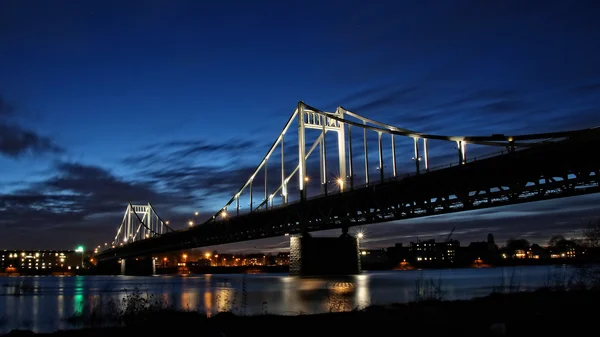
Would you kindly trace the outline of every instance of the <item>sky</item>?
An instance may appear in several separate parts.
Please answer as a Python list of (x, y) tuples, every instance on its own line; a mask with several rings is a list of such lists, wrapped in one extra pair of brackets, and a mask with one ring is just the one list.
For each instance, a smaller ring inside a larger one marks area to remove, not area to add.
[[(68, 249), (81, 244), (90, 247), (113, 239), (128, 203), (151, 203), (174, 228), (184, 228), (190, 219), (199, 224), (222, 207), (243, 185), (284, 126), (299, 101), (329, 112), (340, 106), (367, 117), (404, 128), (444, 135), (508, 135), (579, 129), (600, 125), (600, 37), (599, 4), (595, 1), (481, 1), (473, 0), (437, 1), (63, 1), (4, 0), (0, 4), (0, 226), (0, 249)], [(600, 216), (600, 197), (594, 195), (368, 226), (363, 246), (375, 249), (427, 237), (442, 238), (455, 226), (453, 237), (467, 244), (493, 233), (499, 241), (516, 236), (542, 243), (555, 233), (575, 236), (587, 222)], [(237, 251), (286, 249), (288, 242), (286, 237), (224, 246), (215, 249)], [(457, 158), (451, 143), (431, 144), (431, 166), (441, 165)], [(406, 174), (413, 170), (411, 140), (398, 140), (399, 171)], [(369, 135), (371, 175), (377, 175), (376, 135)], [(335, 138), (328, 137), (328, 165), (335, 176)], [(285, 167), (292, 168), (295, 135), (290, 130)], [(268, 186), (276, 187), (278, 172), (273, 167)], [(469, 148), (468, 155), (480, 155), (491, 149)], [(363, 156), (359, 145), (354, 158)], [(242, 203), (242, 211), (247, 211), (248, 201)]]

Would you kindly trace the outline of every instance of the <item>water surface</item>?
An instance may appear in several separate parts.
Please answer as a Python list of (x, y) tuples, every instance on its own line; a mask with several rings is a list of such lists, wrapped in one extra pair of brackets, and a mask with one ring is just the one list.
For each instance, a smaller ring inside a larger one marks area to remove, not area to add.
[(116, 304), (137, 289), (144, 296), (148, 296), (164, 305), (181, 309), (202, 311), (211, 316), (221, 311), (232, 311), (242, 314), (258, 314), (262, 313), (293, 314), (351, 310), (374, 304), (404, 303), (415, 300), (419, 295), (441, 296), (445, 299), (466, 299), (486, 295), (495, 290), (511, 287), (513, 291), (533, 290), (546, 285), (557, 277), (561, 279), (567, 270), (565, 266), (530, 266), (493, 268), (366, 272), (359, 275), (334, 278), (308, 278), (292, 277), (286, 274), (258, 274), (250, 275), (234, 274), (136, 277), (132, 276), (61, 276), (0, 277), (0, 333), (5, 333), (13, 329), (30, 329), (40, 332), (48, 332), (76, 327), (64, 321), (71, 316), (90, 312), (96, 308)]

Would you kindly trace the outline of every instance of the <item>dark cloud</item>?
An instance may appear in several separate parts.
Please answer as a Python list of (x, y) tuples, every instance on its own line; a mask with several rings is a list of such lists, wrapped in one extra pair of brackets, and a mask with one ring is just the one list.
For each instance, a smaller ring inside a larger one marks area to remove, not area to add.
[(10, 157), (16, 158), (26, 154), (58, 153), (63, 152), (62, 148), (54, 143), (50, 138), (38, 135), (38, 134), (32, 131), (24, 129), (14, 124), (0, 123), (0, 154)]
[(527, 104), (520, 101), (514, 100), (502, 100), (486, 104), (482, 106), (482, 110), (487, 113), (513, 113), (523, 111), (527, 111)]
[(243, 151), (257, 146), (251, 141), (236, 139), (231, 139), (227, 140), (221, 140), (218, 142), (213, 142), (205, 140), (180, 140), (151, 145), (140, 151), (143, 154), (135, 155), (123, 159), (123, 163), (135, 167), (144, 167), (150, 164), (168, 163), (171, 165), (178, 163), (187, 162), (199, 159), (206, 160), (209, 155), (211, 160), (215, 160), (216, 157), (220, 155), (225, 157), (238, 154)]
[[(159, 182), (163, 185), (165, 189), (175, 192), (181, 192), (190, 194), (194, 194), (196, 198), (202, 197), (203, 195), (212, 196), (218, 195), (224, 193), (230, 193), (232, 195), (236, 192), (236, 188), (241, 187), (250, 176), (255, 167), (245, 166), (232, 168), (228, 167), (198, 166), (192, 166), (188, 167), (169, 167), (153, 170), (148, 170), (141, 172), (143, 179)], [(202, 202), (201, 199), (196, 201)]]
[[(137, 181), (155, 186), (160, 191), (186, 196), (190, 207), (194, 206), (210, 213), (214, 207), (215, 200), (229, 200), (248, 179), (260, 161), (261, 157), (269, 148), (264, 142), (255, 143), (250, 140), (228, 139), (219, 141), (197, 140), (181, 140), (162, 143), (149, 146), (144, 154), (126, 158), (122, 161), (137, 171), (135, 177)], [(210, 206), (206, 204), (213, 202)]]
[(7, 119), (13, 116), (15, 110), (13, 106), (7, 102), (0, 96), (0, 154), (8, 157), (15, 158), (28, 154), (34, 154), (57, 153), (63, 152), (63, 148), (54, 143), (50, 138), (40, 135), (33, 131), (25, 129), (14, 123), (9, 123)]
[(359, 111), (365, 111), (365, 112), (381, 110), (393, 106), (400, 106), (415, 99), (413, 95), (417, 90), (414, 86), (409, 88), (402, 88), (385, 92), (381, 92), (375, 97), (362, 97), (362, 103), (346, 107), (350, 110), (358, 112)]
[[(173, 208), (186, 197), (179, 194), (172, 194), (164, 192), (157, 192), (151, 184), (128, 181), (118, 177), (103, 168), (76, 163), (60, 162), (55, 165), (55, 174), (45, 180), (29, 184), (27, 187), (11, 193), (0, 195), (0, 226), (21, 232), (35, 232), (39, 235), (46, 235), (50, 238), (56, 236), (56, 230), (62, 228), (69, 228), (75, 231), (86, 231), (88, 226), (97, 227), (104, 226), (104, 233), (108, 238), (114, 233), (128, 202), (145, 204), (150, 201), (159, 209), (166, 211)], [(1, 242), (5, 245), (9, 243), (2, 238)]]

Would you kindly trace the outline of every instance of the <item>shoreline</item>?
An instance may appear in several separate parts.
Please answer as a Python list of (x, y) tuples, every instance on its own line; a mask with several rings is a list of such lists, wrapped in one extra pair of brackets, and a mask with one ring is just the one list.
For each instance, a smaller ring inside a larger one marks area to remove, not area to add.
[[(226, 312), (209, 317), (199, 312), (164, 310), (138, 313), (129, 317), (123, 317), (124, 327), (95, 327), (58, 331), (51, 333), (34, 333), (30, 331), (13, 331), (5, 336), (20, 336), (89, 337), (110, 335), (114, 337), (138, 334), (158, 335), (180, 333), (191, 333), (206, 336), (280, 336), (284, 335), (301, 336), (366, 336), (393, 335), (410, 333), (422, 336), (482, 336), (501, 335), (508, 336), (537, 334), (566, 335), (583, 334), (586, 330), (597, 328), (594, 316), (595, 311), (590, 309), (600, 301), (600, 289), (574, 290), (569, 291), (544, 288), (532, 292), (494, 293), (487, 296), (466, 300), (445, 301), (433, 300), (382, 306), (369, 306), (364, 309), (345, 312), (286, 316), (265, 314), (254, 316), (241, 316)], [(505, 334), (494, 334), (502, 330)]]
[[(400, 266), (382, 268), (376, 267), (363, 268), (361, 272), (409, 271), (415, 271), (458, 269), (479, 269), (488, 268), (519, 267), (566, 266), (579, 266), (586, 263), (576, 261), (564, 260), (548, 263), (502, 263), (490, 264), (468, 265), (435, 265), (430, 266), (424, 265), (410, 266), (406, 267)], [(190, 268), (188, 273), (177, 272), (177, 267), (163, 269), (159, 268), (154, 276), (167, 275), (193, 275), (216, 274), (280, 274), (289, 272), (289, 266), (245, 266), (243, 267), (202, 267)], [(93, 269), (86, 272), (74, 272), (34, 273), (0, 273), (0, 277), (51, 276), (119, 276), (110, 274), (96, 273)], [(312, 275), (318, 278), (319, 275)], [(140, 275), (143, 276), (151, 276), (149, 275)], [(330, 275), (333, 277), (338, 275)]]

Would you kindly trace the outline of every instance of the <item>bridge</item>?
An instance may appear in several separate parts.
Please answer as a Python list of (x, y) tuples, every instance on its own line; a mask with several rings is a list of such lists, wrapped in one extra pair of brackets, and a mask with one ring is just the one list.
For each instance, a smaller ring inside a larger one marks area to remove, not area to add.
[[(287, 123), (256, 168), (228, 202), (203, 223), (181, 230), (174, 230), (158, 216), (150, 204), (142, 206), (129, 204), (116, 237), (110, 246), (96, 254), (98, 261), (125, 259), (173, 251), (287, 235), (300, 234), (329, 229), (341, 229), (346, 234), (349, 227), (419, 217), (599, 192), (600, 157), (596, 154), (600, 144), (600, 128), (571, 131), (521, 135), (461, 136), (447, 136), (423, 133), (382, 123), (339, 107), (333, 112), (326, 112), (299, 102)], [(454, 162), (436, 166), (430, 164), (430, 145), (434, 141), (439, 148), (455, 149)], [(397, 143), (409, 139), (413, 172), (399, 172)], [(377, 165), (373, 178), (368, 137), (377, 136)], [(493, 153), (476, 157), (467, 157), (467, 150), (471, 147), (478, 149), (492, 149)], [(328, 154), (334, 149), (337, 173), (331, 177)], [(293, 140), (292, 162), (288, 159), (290, 151), (284, 147), (284, 139)], [(242, 212), (240, 199), (249, 198), (248, 209)], [(315, 141), (308, 142), (309, 130), (317, 130)], [(307, 173), (319, 170), (317, 182)], [(392, 147), (384, 153), (384, 136)], [(361, 138), (358, 143), (351, 138), (360, 130)], [(258, 199), (256, 186), (260, 176), (265, 186), (258, 186)], [(298, 133), (287, 133), (294, 123)], [(337, 141), (329, 145), (332, 132)], [(269, 171), (268, 164), (274, 162), (276, 168)]]

